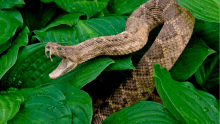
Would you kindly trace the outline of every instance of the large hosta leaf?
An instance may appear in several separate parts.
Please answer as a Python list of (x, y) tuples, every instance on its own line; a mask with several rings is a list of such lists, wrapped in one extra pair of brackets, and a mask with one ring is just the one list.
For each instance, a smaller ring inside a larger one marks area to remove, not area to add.
[(72, 43), (74, 46), (76, 41), (78, 43), (76, 36), (75, 37), (76, 31), (73, 27), (71, 27), (64, 25), (60, 25), (45, 32), (43, 31), (35, 31), (33, 32), (37, 35), (35, 36), (39, 41), (44, 42), (51, 42), (68, 43)]
[(213, 0), (189, 0), (191, 1), (187, 0), (177, 0), (178, 4), (179, 4), (184, 7), (189, 9), (195, 17), (206, 21), (215, 22), (220, 22), (219, 11), (219, 9), (220, 5), (218, 4)]
[(112, 17), (95, 18), (96, 19), (84, 20), (79, 21), (76, 26), (76, 30), (77, 34), (76, 35), (78, 38), (79, 42), (81, 42), (91, 38), (101, 36), (106, 36), (113, 35), (123, 32), (125, 28), (125, 18), (120, 16), (110, 16)]
[(127, 56), (123, 56), (111, 57), (115, 62), (116, 63), (112, 64), (105, 69), (105, 71), (118, 70), (124, 70), (131, 69), (135, 70), (135, 68), (132, 63), (131, 59), (131, 55)]
[(8, 9), (13, 7), (17, 5), (24, 4), (25, 4), (24, 1), (25, 0), (0, 0), (0, 9), (4, 9), (2, 8), (7, 9)]
[(110, 2), (111, 8), (110, 8), (112, 13), (115, 13), (117, 15), (121, 15), (126, 14), (130, 15), (135, 9), (144, 3), (148, 1), (149, 0), (134, 0), (136, 1), (132, 0), (114, 0)]
[[(67, 42), (75, 44), (77, 44), (91, 38), (101, 36), (105, 36), (117, 34), (121, 32), (125, 29), (125, 18), (120, 16), (110, 17), (98, 18), (86, 20), (81, 20), (77, 21), (80, 15), (73, 16), (75, 15), (69, 14), (64, 16), (66, 17), (64, 18), (60, 18), (58, 19), (60, 23), (58, 24), (66, 24), (64, 25), (59, 25), (61, 26), (53, 25), (55, 27), (47, 31), (43, 30), (34, 31), (35, 35), (36, 33), (36, 38), (37, 38), (42, 42)], [(76, 24), (74, 27), (68, 27), (69, 23)], [(71, 21), (67, 22), (66, 18), (72, 18), (72, 23)], [(51, 25), (55, 23), (57, 23), (57, 21), (53, 22), (49, 25), (47, 25), (51, 28), (53, 26), (49, 26)]]
[(74, 87), (67, 82), (62, 84), (47, 85), (34, 88), (21, 89), (20, 91), (14, 88), (10, 88), (9, 90), (0, 93), (0, 120), (1, 124), (5, 123), (12, 124), (23, 123), (27, 124), (40, 123), (53, 123), (58, 124), (62, 123), (69, 124), (90, 124), (92, 119), (92, 101), (90, 97), (86, 92), (82, 91)]
[(15, 117), (8, 122), (9, 124), (22, 123), (30, 124), (37, 123), (55, 123), (60, 124), (62, 123), (71, 124), (72, 115), (68, 103), (67, 105), (67, 100), (62, 92), (58, 89), (53, 86), (49, 86), (45, 87), (33, 88), (22, 89), (21, 92), (23, 93), (25, 100), (21, 108), (17, 114), (16, 113)]
[(67, 14), (61, 15), (58, 17), (52, 22), (43, 29), (40, 31), (45, 31), (50, 28), (56, 27), (56, 26), (64, 24), (70, 26), (70, 27), (76, 24), (77, 24), (78, 21), (80, 16), (85, 14), (81, 13), (74, 13), (72, 14)]
[(154, 65), (154, 75), (153, 75), (157, 91), (159, 94), (163, 102), (166, 107), (172, 114), (174, 116), (183, 123), (187, 123), (191, 124), (196, 123), (204, 123), (208, 124), (212, 123), (216, 124), (219, 123), (219, 108), (218, 103), (215, 97), (212, 95), (206, 92), (195, 89), (195, 87), (189, 82), (180, 82), (173, 80), (170, 74), (166, 69), (167, 68), (160, 68), (159, 65)]
[(114, 113), (108, 117), (104, 120), (103, 124), (153, 124), (157, 123), (178, 124), (178, 122), (170, 113), (164, 106), (158, 103), (149, 101), (139, 101), (139, 102), (126, 108), (121, 110), (121, 111)]
[(173, 79), (180, 81), (183, 81), (187, 79), (194, 74), (201, 64), (202, 64), (206, 57), (215, 52), (214, 50), (210, 49), (202, 39), (199, 39), (195, 37), (192, 37), (190, 40), (189, 44), (188, 44), (183, 52), (180, 56), (177, 61), (174, 65), (170, 71), (172, 75)]
[(61, 91), (65, 96), (68, 104), (72, 113), (72, 116), (73, 124), (91, 124), (92, 116), (92, 101), (89, 95), (85, 92), (74, 87), (67, 82), (64, 83), (54, 84), (54, 86), (61, 90)]
[(19, 36), (14, 40), (12, 45), (9, 50), (5, 54), (1, 56), (0, 61), (0, 80), (4, 74), (14, 65), (17, 59), (17, 58), (19, 47), (24, 46), (26, 46), (28, 42), (28, 35), (29, 31), (27, 27), (20, 33), (19, 32)]
[(0, 123), (3, 124), (7, 123), (7, 121), (11, 119), (16, 115), (20, 108), (21, 103), (24, 102), (24, 98), (22, 94), (15, 88), (11, 88), (7, 91), (1, 91), (0, 94)]
[(81, 88), (85, 85), (93, 80), (108, 66), (114, 62), (113, 60), (106, 56), (107, 57), (101, 57), (93, 59), (81, 64), (76, 67), (70, 72), (54, 80), (51, 80), (47, 82), (50, 83), (58, 83), (56, 82), (62, 83), (69, 82), (75, 87), (80, 89)]
[[(87, 17), (88, 19), (99, 12), (103, 9), (108, 5), (108, 2), (106, 1), (99, 1), (79, 0), (75, 1), (77, 0), (53, 0), (59, 7), (66, 11), (70, 13), (82, 12), (87, 14)], [(47, 1), (49, 0), (42, 0), (44, 3), (44, 1), (47, 2), (51, 2), (51, 0)]]
[(219, 50), (219, 32), (220, 26), (219, 28), (219, 23), (211, 22), (204, 21), (202, 20), (196, 19), (195, 27), (194, 28), (194, 32), (193, 30), (194, 34), (192, 35), (195, 35), (205, 41), (208, 46), (212, 49), (218, 52)]
[[(22, 16), (21, 16), (20, 12), (15, 9), (11, 10), (0, 10), (0, 26), (1, 24), (0, 31), (0, 45), (3, 44), (9, 40), (15, 33), (16, 29), (20, 26), (22, 26), (23, 22)], [(1, 5), (1, 1), (0, 3)]]
[(3, 81), (6, 82), (1, 84), (2, 86), (7, 84), (7, 85), (11, 86), (11, 85), (23, 88), (29, 87), (33, 87), (38, 86), (42, 84), (51, 83), (71, 82), (75, 87), (80, 88), (94, 79), (110, 64), (114, 62), (113, 60), (112, 60), (108, 57), (100, 57), (86, 62), (79, 65), (70, 72), (52, 81), (49, 77), (49, 73), (51, 73), (58, 65), (61, 60), (61, 58), (57, 57), (53, 57), (54, 62), (52, 62), (46, 57), (45, 52), (45, 47), (46, 43), (40, 43), (36, 44), (30, 45), (24, 48), (19, 52), (18, 59), (16, 63), (7, 75), (5, 76)]

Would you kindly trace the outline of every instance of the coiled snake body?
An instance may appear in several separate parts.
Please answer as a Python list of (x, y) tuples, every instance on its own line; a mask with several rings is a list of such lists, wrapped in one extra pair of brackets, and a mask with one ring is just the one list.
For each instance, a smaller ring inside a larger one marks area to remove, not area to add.
[(123, 55), (131, 53), (136, 51), (140, 49), (147, 43), (148, 39), (149, 33), (152, 29), (161, 24), (164, 24), (162, 28), (154, 42), (148, 51), (144, 55), (136, 67), (136, 70), (132, 70), (132, 76), (124, 82), (120, 84), (119, 88), (114, 91), (109, 98), (106, 99), (99, 107), (95, 109), (93, 117), (93, 123), (97, 124), (101, 123), (105, 118), (111, 114), (135, 103), (141, 100), (146, 100), (152, 93), (155, 87), (153, 77), (152, 77), (154, 70), (152, 65), (157, 64), (170, 70), (186, 46), (190, 38), (193, 31), (195, 21), (194, 17), (189, 10), (178, 5), (177, 0), (150, 0), (143, 4), (134, 11), (127, 20), (126, 25), (125, 31), (120, 33), (116, 35), (98, 37), (87, 40), (79, 44), (72, 46), (63, 46), (55, 43), (49, 42), (45, 47), (45, 52), (50, 52), (50, 56), (52, 54), (59, 56), (63, 59), (59, 65), (49, 76), (53, 79), (58, 77), (68, 72), (72, 69), (79, 64), (97, 56), (102, 55)]

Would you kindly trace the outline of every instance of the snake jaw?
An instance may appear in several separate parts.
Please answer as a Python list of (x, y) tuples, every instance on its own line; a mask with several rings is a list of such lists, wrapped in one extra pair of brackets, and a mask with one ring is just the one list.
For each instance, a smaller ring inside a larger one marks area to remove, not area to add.
[(75, 64), (71, 61), (67, 59), (63, 59), (60, 63), (59, 65), (54, 71), (49, 74), (49, 76), (52, 80), (53, 79), (57, 78), (66, 73), (70, 71), (75, 67), (78, 65), (76, 64)]

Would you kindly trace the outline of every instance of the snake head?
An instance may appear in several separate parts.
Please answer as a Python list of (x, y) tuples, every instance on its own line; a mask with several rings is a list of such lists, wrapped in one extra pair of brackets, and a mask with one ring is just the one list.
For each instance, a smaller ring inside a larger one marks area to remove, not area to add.
[[(64, 48), (63, 47), (63, 46), (56, 43), (50, 42), (48, 42), (45, 47), (45, 53), (48, 59), (49, 58), (50, 58), (52, 63), (53, 59), (52, 60), (51, 55), (56, 55), (62, 57), (60, 56)], [(48, 50), (49, 52), (49, 57), (47, 54)]]
[[(45, 47), (45, 53), (47, 57), (51, 59), (51, 63), (53, 60), (51, 57), (51, 55), (55, 55), (60, 57), (64, 59), (60, 62), (60, 63), (58, 67), (51, 73), (49, 75), (50, 78), (53, 79), (57, 78), (66, 73), (70, 71), (75, 67), (77, 66), (76, 62), (74, 62), (67, 57), (67, 55), (68, 51), (66, 47), (58, 44), (57, 43), (49, 42), (48, 42)], [(48, 57), (47, 52), (49, 52), (49, 56)]]

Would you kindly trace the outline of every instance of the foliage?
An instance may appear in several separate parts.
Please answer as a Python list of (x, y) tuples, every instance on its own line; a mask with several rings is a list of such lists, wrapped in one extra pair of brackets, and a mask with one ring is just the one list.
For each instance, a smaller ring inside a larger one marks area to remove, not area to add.
[(114, 113), (104, 120), (103, 124), (111, 124), (109, 123), (119, 124), (138, 123), (156, 123), (165, 122), (171, 124), (178, 124), (178, 122), (164, 106), (158, 103), (149, 101), (139, 101), (139, 102), (126, 108), (121, 110), (121, 111)]
[[(16, 0), (0, 0), (0, 104), (0, 123), (4, 124), (25, 123), (58, 123), (89, 124), (92, 120), (92, 99), (89, 94), (81, 89), (87, 84), (96, 79), (101, 79), (99, 74), (114, 71), (135, 69), (132, 63), (132, 59), (139, 55), (141, 56), (146, 52), (150, 45), (135, 53), (123, 56), (101, 56), (93, 59), (81, 64), (68, 73), (52, 81), (48, 75), (55, 69), (61, 60), (60, 58), (53, 56), (53, 62), (46, 58), (44, 48), (47, 42), (56, 42), (63, 45), (75, 45), (93, 37), (114, 35), (122, 32), (125, 28), (125, 22), (129, 15), (139, 6), (149, 0), (123, 0), (37, 0), (30, 1)], [(217, 123), (220, 121), (218, 116), (219, 112), (219, 108), (217, 98), (218, 94), (212, 92), (219, 84), (219, 69), (218, 65), (219, 57), (219, 28), (219, 4), (218, 0), (176, 0), (180, 5), (189, 9), (196, 18), (194, 31), (189, 43), (173, 67), (168, 73), (165, 68), (154, 65), (155, 72), (153, 76), (155, 80), (156, 89), (162, 100), (165, 106), (154, 102), (146, 101), (141, 101), (109, 116), (103, 123), (107, 124), (110, 123), (154, 123), (158, 122), (167, 123)], [(148, 43), (152, 43), (160, 30), (156, 29), (150, 34)]]

